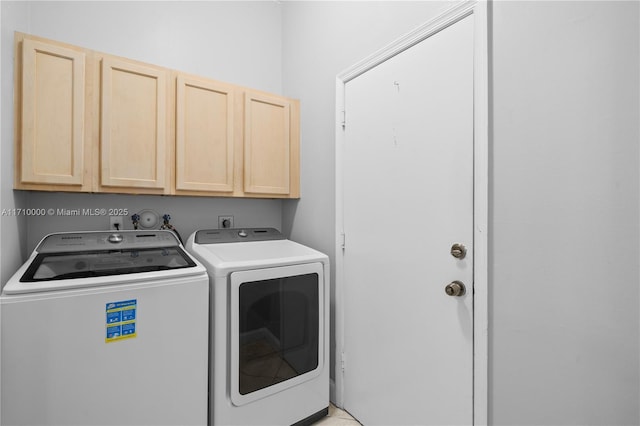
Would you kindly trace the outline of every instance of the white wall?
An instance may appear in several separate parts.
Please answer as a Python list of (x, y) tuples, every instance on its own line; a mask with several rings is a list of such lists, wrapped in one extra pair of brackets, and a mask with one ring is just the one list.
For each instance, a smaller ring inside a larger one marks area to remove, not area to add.
[(250, 87), (278, 93), (282, 91), (281, 6), (276, 2), (252, 1), (214, 1), (194, 2), (172, 1), (106, 2), (84, 1), (41, 1), (29, 3), (29, 33), (101, 51)]
[(498, 425), (534, 424), (539, 425), (631, 425), (640, 423), (639, 328), (639, 161), (640, 27), (638, 2), (494, 2), (493, 10), (493, 138), (491, 154), (491, 222), (490, 333), (491, 423)]
[[(98, 194), (44, 193), (13, 191), (13, 108), (11, 97), (13, 90), (13, 31), (19, 31), (220, 80), (277, 93), (282, 93), (281, 6), (275, 2), (74, 2), (16, 2), (2, 1), (2, 71), (2, 128), (1, 151), (2, 171), (0, 207), (65, 208), (127, 208), (132, 212), (151, 207), (159, 213), (170, 213), (174, 224), (186, 238), (193, 229), (207, 227), (217, 227), (217, 215), (235, 215), (235, 226), (271, 226), (281, 229), (282, 202), (278, 200), (252, 200), (212, 199), (193, 197), (138, 197)], [(3, 216), (1, 224), (2, 234), (2, 259), (0, 279), (3, 284), (43, 235), (50, 232), (73, 229), (106, 229), (109, 221), (104, 217), (40, 217), (32, 218)]]

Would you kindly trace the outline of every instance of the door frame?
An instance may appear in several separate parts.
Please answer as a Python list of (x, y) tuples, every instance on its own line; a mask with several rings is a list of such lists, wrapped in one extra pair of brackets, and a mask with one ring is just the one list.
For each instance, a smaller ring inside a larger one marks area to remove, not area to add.
[(488, 244), (489, 122), (489, 55), (488, 50), (489, 6), (487, 0), (470, 0), (460, 2), (414, 30), (386, 46), (336, 76), (336, 111), (335, 120), (336, 160), (335, 275), (335, 332), (336, 336), (335, 359), (335, 380), (331, 388), (332, 400), (342, 408), (344, 401), (343, 358), (344, 338), (344, 266), (342, 253), (345, 242), (343, 212), (343, 157), (345, 114), (345, 84), (358, 76), (468, 16), (475, 15), (474, 38), (474, 107), (473, 178), (474, 182), (473, 197), (473, 248), (474, 252), (473, 281), (473, 425), (487, 425), (488, 421)]

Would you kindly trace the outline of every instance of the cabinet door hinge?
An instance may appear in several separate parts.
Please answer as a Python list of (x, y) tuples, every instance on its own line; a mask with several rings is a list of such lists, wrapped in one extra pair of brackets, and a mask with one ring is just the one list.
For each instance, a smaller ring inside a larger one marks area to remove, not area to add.
[(346, 127), (346, 112), (347, 111), (343, 110), (341, 112), (341, 124), (343, 129), (347, 128)]
[(344, 232), (343, 232), (339, 235), (341, 235), (341, 247), (343, 251), (345, 249), (346, 241), (346, 237)]

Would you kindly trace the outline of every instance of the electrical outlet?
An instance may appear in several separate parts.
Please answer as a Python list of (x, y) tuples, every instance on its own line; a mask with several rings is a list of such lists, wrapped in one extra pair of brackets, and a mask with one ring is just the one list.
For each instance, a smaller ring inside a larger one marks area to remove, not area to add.
[(110, 226), (109, 227), (110, 230), (121, 230), (123, 229), (124, 221), (124, 217), (122, 216), (110, 216), (109, 219)]
[(234, 226), (234, 216), (218, 216), (218, 227), (219, 229), (228, 228), (233, 228)]

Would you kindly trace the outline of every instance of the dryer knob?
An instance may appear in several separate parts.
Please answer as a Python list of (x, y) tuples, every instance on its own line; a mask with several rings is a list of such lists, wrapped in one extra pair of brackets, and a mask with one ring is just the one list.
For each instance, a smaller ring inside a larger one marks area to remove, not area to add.
[(120, 234), (112, 234), (108, 237), (108, 241), (111, 243), (121, 243), (123, 240), (123, 236)]

